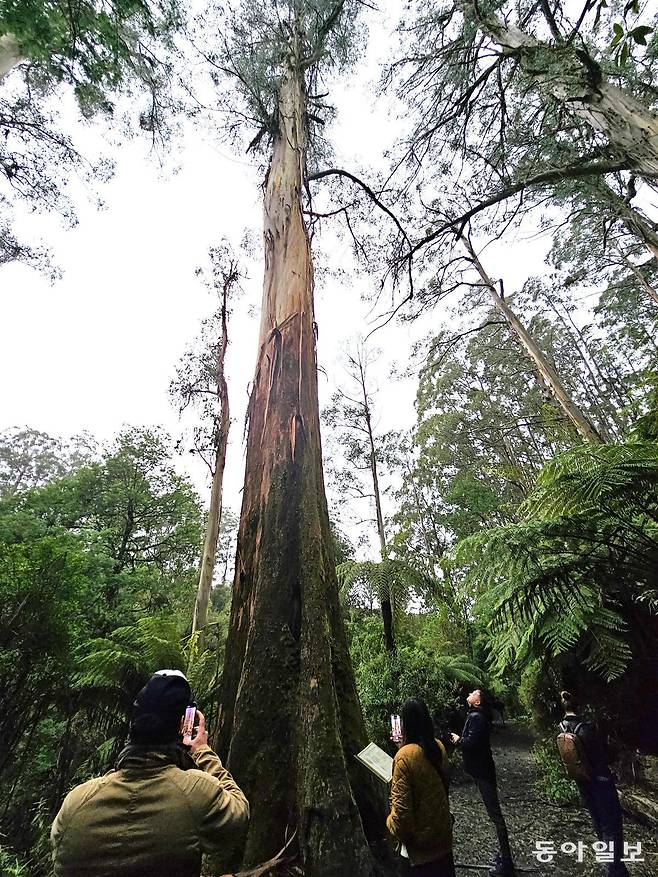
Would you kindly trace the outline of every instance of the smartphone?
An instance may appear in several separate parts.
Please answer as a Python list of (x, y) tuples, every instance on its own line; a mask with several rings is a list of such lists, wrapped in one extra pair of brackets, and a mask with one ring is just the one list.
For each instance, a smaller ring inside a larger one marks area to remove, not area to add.
[(395, 714), (391, 714), (391, 736), (394, 742), (401, 742), (402, 740), (401, 720), (399, 715)]
[(192, 743), (192, 737), (195, 723), (196, 713), (196, 704), (192, 704), (186, 708), (181, 730), (182, 732), (182, 744), (188, 746)]

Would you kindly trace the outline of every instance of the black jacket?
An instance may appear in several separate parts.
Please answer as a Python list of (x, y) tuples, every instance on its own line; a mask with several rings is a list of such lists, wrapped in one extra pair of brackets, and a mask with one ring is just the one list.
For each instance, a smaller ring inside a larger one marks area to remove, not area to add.
[(482, 708), (471, 708), (468, 712), (459, 742), (465, 771), (475, 779), (481, 779), (496, 783), (496, 772), (490, 744), (490, 723), (488, 715)]
[(565, 730), (575, 733), (577, 728), (577, 736), (581, 741), (591, 767), (592, 777), (611, 777), (609, 765), (610, 757), (608, 748), (592, 723), (585, 721), (579, 716), (565, 716), (560, 725), (560, 730)]

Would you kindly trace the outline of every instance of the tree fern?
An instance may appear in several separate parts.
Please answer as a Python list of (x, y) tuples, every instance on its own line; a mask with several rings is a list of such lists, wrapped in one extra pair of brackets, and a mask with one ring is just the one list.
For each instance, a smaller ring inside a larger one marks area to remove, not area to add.
[(437, 659), (436, 663), (444, 672), (448, 678), (460, 684), (466, 684), (484, 687), (486, 674), (466, 656), (462, 655), (455, 656), (442, 656)]
[(481, 532), (458, 542), (449, 561), (465, 574), (465, 585), (481, 595), (478, 609), (490, 628), (489, 663), (497, 674), (538, 655), (575, 655), (586, 668), (610, 681), (623, 675), (632, 659), (628, 620), (636, 611), (633, 606), (655, 614), (658, 603), (658, 443), (637, 441), (619, 445), (579, 446), (555, 458), (542, 471), (534, 489), (521, 508), (520, 522)]
[(78, 687), (85, 692), (92, 692), (97, 696), (106, 696), (119, 704), (133, 697), (140, 684), (144, 684), (152, 673), (159, 669), (166, 668), (185, 670), (185, 660), (176, 626), (170, 621), (156, 617), (143, 617), (132, 625), (119, 628), (107, 637), (92, 640), (85, 646), (85, 650), (79, 659), (76, 680)]
[(438, 587), (437, 580), (417, 570), (403, 560), (389, 558), (378, 562), (366, 561), (362, 562), (347, 561), (337, 566), (336, 571), (340, 587), (348, 591), (353, 587), (361, 585), (368, 591), (374, 593), (379, 601), (390, 600), (393, 609), (398, 611), (404, 608), (412, 596), (426, 597), (435, 593)]

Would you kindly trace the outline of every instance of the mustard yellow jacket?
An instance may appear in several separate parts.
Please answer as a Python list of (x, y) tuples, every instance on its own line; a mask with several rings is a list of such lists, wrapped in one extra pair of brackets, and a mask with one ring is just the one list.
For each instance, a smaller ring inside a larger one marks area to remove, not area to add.
[[(183, 762), (177, 746), (154, 750), (132, 744), (121, 753), (116, 770), (74, 788), (66, 797), (51, 829), (55, 877), (172, 877), (199, 877), (203, 852), (219, 852), (240, 842), (249, 817), (249, 805), (244, 795), (210, 746), (201, 747)], [(189, 765), (191, 769), (182, 769), (180, 764)]]
[[(452, 850), (452, 822), (445, 785), (434, 766), (428, 760), (419, 744), (407, 744), (399, 749), (394, 759), (391, 787), (391, 810), (387, 820), (387, 828), (395, 838), (406, 846), (411, 863), (415, 865), (427, 863), (448, 855)], [(448, 774), (448, 761), (445, 747), (437, 740), (441, 753), (444, 775)]]

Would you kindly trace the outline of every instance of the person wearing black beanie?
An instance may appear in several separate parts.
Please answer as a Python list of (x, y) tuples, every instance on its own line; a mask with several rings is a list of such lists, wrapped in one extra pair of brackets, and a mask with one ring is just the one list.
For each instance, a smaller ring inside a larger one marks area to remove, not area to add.
[(120, 754), (114, 771), (76, 787), (66, 797), (52, 827), (54, 877), (200, 877), (202, 853), (221, 854), (222, 860), (229, 861), (240, 847), (249, 818), (249, 805), (245, 796), (209, 745), (204, 715), (197, 709), (195, 731), (189, 748), (181, 744), (181, 728), (186, 708), (192, 703), (192, 691), (184, 674), (176, 670), (163, 670), (155, 673), (137, 695), (133, 705), (128, 744)]
[(132, 743), (145, 745), (152, 744), (165, 744), (177, 742), (180, 734), (180, 718), (192, 700), (192, 694), (188, 679), (178, 670), (163, 670), (156, 673), (139, 692), (133, 705), (134, 710), (130, 725), (129, 739)]

